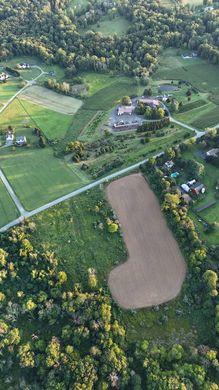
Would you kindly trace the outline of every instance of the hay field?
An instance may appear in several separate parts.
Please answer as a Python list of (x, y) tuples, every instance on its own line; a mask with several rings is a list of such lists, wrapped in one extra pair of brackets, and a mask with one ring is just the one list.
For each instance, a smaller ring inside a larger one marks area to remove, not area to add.
[(168, 227), (160, 209), (159, 203), (143, 177), (138, 174), (133, 174), (110, 183), (107, 188), (107, 196), (110, 203), (117, 214), (121, 224), (124, 238), (128, 250), (129, 256), (127, 261), (121, 265), (113, 269), (110, 273), (108, 282), (112, 295), (121, 307), (128, 309), (134, 309), (148, 307), (166, 302), (176, 297), (179, 293), (186, 274), (186, 265), (177, 243)]
[(69, 115), (74, 115), (79, 109), (83, 103), (81, 100), (71, 97), (60, 94), (41, 86), (33, 85), (25, 90), (21, 95), (21, 98), (32, 102), (33, 103), (39, 104), (53, 111)]

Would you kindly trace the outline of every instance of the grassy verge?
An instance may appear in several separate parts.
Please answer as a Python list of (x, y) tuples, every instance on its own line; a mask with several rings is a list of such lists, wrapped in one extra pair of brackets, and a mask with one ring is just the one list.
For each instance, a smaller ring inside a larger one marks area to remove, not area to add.
[(2, 152), (0, 166), (4, 172), (17, 195), (24, 206), (27, 210), (31, 210), (72, 191), (84, 185), (88, 182), (87, 178), (83, 175), (81, 171), (78, 172), (77, 168), (71, 170), (67, 164), (61, 160), (54, 158), (52, 149), (48, 148), (42, 149), (37, 149), (33, 148), (25, 149), (16, 149), (13, 153), (8, 149)]
[(8, 193), (0, 178), (0, 227), (2, 227), (11, 221), (19, 217), (19, 213), (14, 203)]

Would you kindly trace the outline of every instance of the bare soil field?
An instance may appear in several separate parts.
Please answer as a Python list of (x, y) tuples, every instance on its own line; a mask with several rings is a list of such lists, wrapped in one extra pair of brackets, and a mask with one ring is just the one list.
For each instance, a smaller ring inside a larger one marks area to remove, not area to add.
[(61, 113), (70, 115), (74, 115), (79, 109), (83, 103), (81, 100), (71, 97), (60, 94), (41, 86), (33, 85), (25, 90), (21, 95), (22, 98), (43, 106), (51, 110)]
[(109, 184), (107, 188), (107, 197), (111, 205), (116, 212), (120, 221), (124, 239), (128, 250), (129, 256), (128, 260), (111, 271), (109, 277), (108, 284), (113, 297), (122, 308), (129, 309), (134, 309), (148, 307), (166, 302), (176, 297), (179, 293), (186, 274), (186, 264), (176, 241), (168, 227), (166, 221), (161, 212), (159, 204), (157, 199), (144, 178), (139, 174), (132, 174)]

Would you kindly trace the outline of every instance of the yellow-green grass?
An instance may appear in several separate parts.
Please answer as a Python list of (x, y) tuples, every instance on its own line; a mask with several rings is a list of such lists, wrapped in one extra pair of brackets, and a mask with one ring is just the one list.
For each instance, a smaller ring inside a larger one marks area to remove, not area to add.
[(16, 78), (11, 78), (5, 83), (0, 83), (0, 104), (4, 104), (5, 103), (16, 93), (23, 87), (23, 85), (22, 81)]
[(95, 32), (99, 32), (106, 36), (117, 34), (119, 36), (120, 36), (126, 33), (130, 25), (130, 23), (128, 20), (121, 16), (116, 16), (115, 18), (111, 19), (110, 18), (106, 16), (107, 17), (102, 18), (102, 20), (95, 24), (88, 26), (85, 31), (84, 29), (82, 32), (90, 31), (91, 30)]
[(214, 126), (219, 125), (219, 108), (218, 106), (214, 106), (210, 112), (204, 113), (202, 111), (202, 115), (191, 123), (197, 127), (199, 127), (203, 129)]
[(3, 129), (10, 125), (14, 126), (16, 130), (22, 130), (26, 124), (32, 127), (39, 127), (43, 132), (48, 139), (60, 138), (64, 136), (66, 132), (72, 121), (72, 116), (59, 113), (50, 110), (42, 106), (27, 101), (16, 99), (0, 114), (0, 128)]
[(81, 74), (86, 85), (88, 85), (88, 96), (92, 96), (93, 95), (100, 90), (106, 88), (116, 82), (115, 81), (116, 76), (107, 74), (95, 73), (86, 72)]
[(28, 210), (34, 209), (40, 206), (72, 191), (86, 184), (88, 181), (81, 171), (74, 166), (70, 168), (64, 161), (54, 157), (52, 149), (46, 147), (45, 149), (35, 148), (16, 148), (14, 152), (8, 148), (1, 152), (0, 166), (24, 207)]
[(191, 110), (184, 113), (181, 113), (175, 114), (176, 119), (177, 119), (183, 122), (191, 124), (198, 128), (203, 129), (212, 125), (216, 125), (217, 121), (219, 122), (219, 111), (217, 106), (210, 102), (207, 102), (207, 104), (201, 107), (196, 108)]
[(89, 3), (89, 0), (71, 0), (71, 6), (75, 8), (81, 8), (85, 6)]
[(20, 96), (20, 98), (28, 101), (32, 103), (37, 104), (54, 112), (69, 115), (74, 115), (79, 109), (83, 103), (82, 101), (71, 96), (67, 96), (56, 92), (43, 86), (35, 85), (24, 90)]
[(7, 191), (0, 178), (0, 227), (2, 227), (10, 222), (15, 219), (18, 218), (19, 214), (19, 213), (13, 201)]

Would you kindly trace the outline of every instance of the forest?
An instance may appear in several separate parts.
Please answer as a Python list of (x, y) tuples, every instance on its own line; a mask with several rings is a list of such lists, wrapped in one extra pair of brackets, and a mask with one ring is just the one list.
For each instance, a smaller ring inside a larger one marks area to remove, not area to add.
[[(217, 267), (212, 267), (219, 259), (219, 245), (204, 245), (189, 214), (187, 204), (183, 203), (176, 192), (174, 181), (166, 179), (159, 168), (164, 162), (163, 157), (183, 164), (181, 156), (183, 144), (180, 149), (168, 149), (159, 161), (151, 159), (142, 169), (159, 199), (170, 227), (183, 247), (188, 266), (189, 293), (196, 309), (200, 309), (209, 329), (209, 345), (198, 343), (160, 343), (155, 340), (128, 340), (121, 310), (112, 299), (107, 288), (99, 282), (95, 268), (88, 268), (83, 285), (72, 280), (59, 258), (51, 250), (46, 250), (47, 242), (36, 245), (37, 224), (31, 221), (0, 235), (0, 390), (108, 390), (113, 389), (132, 390), (218, 390), (218, 376), (219, 362), (217, 357), (219, 325), (218, 284)], [(159, 56), (165, 48), (171, 47), (194, 51), (213, 64), (219, 64), (219, 23), (218, 12), (194, 12), (188, 7), (178, 4), (171, 9), (163, 6), (157, 0), (119, 0), (115, 1), (90, 0), (82, 8), (74, 9), (70, 0), (0, 0), (0, 60), (26, 55), (38, 57), (47, 64), (58, 64), (64, 68), (67, 79), (76, 78), (84, 71), (108, 73), (131, 76), (146, 86), (149, 78), (158, 67)], [(92, 30), (92, 25), (106, 15), (111, 20), (120, 15), (130, 23), (126, 34), (119, 36), (115, 33), (107, 36)], [(83, 142), (72, 141), (67, 144), (66, 152), (71, 151), (73, 161), (79, 161), (86, 151)], [(95, 175), (100, 176), (123, 163), (122, 158), (118, 157), (96, 168)], [(140, 127), (137, 132), (152, 131), (167, 124), (168, 118), (163, 118), (160, 122)], [(69, 94), (68, 83), (49, 82), (50, 88)], [(114, 149), (109, 139), (105, 145), (96, 144), (97, 152), (102, 153)], [(94, 142), (87, 146), (94, 149)], [(214, 326), (209, 328), (213, 320)]]
[[(57, 63), (65, 67), (68, 75), (74, 76), (79, 71), (91, 70), (96, 72), (119, 71), (143, 79), (147, 78), (157, 67), (158, 57), (163, 48), (172, 46), (197, 51), (199, 56), (207, 59), (214, 64), (219, 64), (219, 48), (218, 11), (197, 13), (190, 10), (190, 8), (179, 5), (172, 9), (164, 8), (158, 1), (152, 0), (147, 1), (141, 0), (119, 0), (115, 3), (110, 1), (106, 2), (101, 0), (88, 2), (86, 7), (77, 11), (70, 6), (70, 0), (19, 0), (0, 0), (0, 59), (12, 55), (36, 55), (48, 63)], [(80, 32), (82, 27), (88, 27), (99, 20), (105, 15), (112, 19), (117, 15), (121, 15), (130, 22), (130, 26), (126, 34), (120, 37), (116, 34), (105, 36), (98, 32), (88, 31), (84, 34)]]

